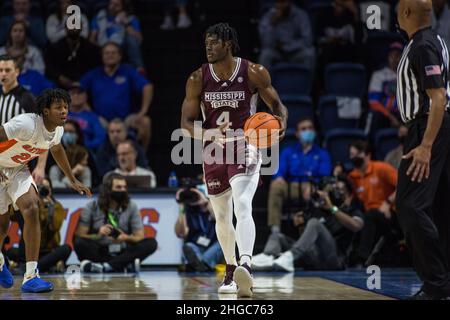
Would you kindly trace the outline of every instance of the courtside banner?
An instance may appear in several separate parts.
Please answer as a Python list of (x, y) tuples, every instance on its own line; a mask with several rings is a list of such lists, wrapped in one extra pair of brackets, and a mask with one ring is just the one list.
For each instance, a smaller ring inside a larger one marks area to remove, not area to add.
[[(182, 251), (182, 240), (176, 237), (174, 230), (174, 226), (178, 216), (178, 206), (174, 198), (174, 194), (130, 194), (130, 198), (137, 204), (144, 224), (145, 237), (155, 237), (158, 243), (158, 250), (143, 262), (144, 265), (176, 265), (181, 263)], [(96, 199), (96, 195), (91, 199), (77, 195), (67, 194), (59, 194), (54, 196), (63, 206), (66, 210), (67, 214), (61, 229), (61, 244), (68, 244), (72, 246), (72, 240), (78, 221), (80, 215), (85, 205), (93, 199)], [(20, 235), (20, 231), (16, 223), (12, 223), (9, 230), (10, 243), (6, 245), (6, 249), (18, 246)], [(80, 263), (74, 251), (73, 251), (67, 262), (68, 265)]]

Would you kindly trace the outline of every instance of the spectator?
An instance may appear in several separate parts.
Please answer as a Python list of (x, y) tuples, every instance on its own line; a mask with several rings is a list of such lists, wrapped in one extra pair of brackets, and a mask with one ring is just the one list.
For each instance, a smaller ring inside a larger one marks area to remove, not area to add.
[[(78, 82), (85, 73), (101, 64), (100, 48), (81, 36), (82, 31), (77, 29), (73, 29), (71, 30), (67, 30), (67, 35), (55, 43), (51, 44), (46, 52), (45, 56), (48, 76), (60, 86), (65, 88), (69, 88), (73, 82)], [(82, 30), (85, 30), (86, 25), (82, 24)]]
[[(90, 188), (92, 184), (91, 178), (92, 174), (90, 169), (88, 163), (89, 154), (86, 148), (75, 144), (76, 145), (69, 146), (66, 150), (67, 157), (74, 176), (86, 186)], [(52, 182), (55, 188), (70, 188), (71, 183), (61, 170), (57, 165), (53, 165), (50, 169), (49, 175)], [(76, 138), (75, 134), (71, 132), (66, 131), (62, 138), (66, 140), (66, 144), (69, 140), (75, 140)]]
[(384, 161), (392, 166), (397, 169), (399, 168), (402, 157), (404, 154), (404, 144), (406, 137), (408, 133), (408, 127), (405, 125), (401, 125), (398, 130), (398, 138), (400, 143), (398, 147), (390, 151), (386, 156), (384, 160)]
[[(51, 15), (47, 18), (46, 25), (46, 33), (49, 40), (52, 44), (62, 39), (67, 36), (67, 30), (66, 23), (68, 18), (67, 11), (68, 7), (74, 4), (72, 0), (59, 0), (59, 7), (57, 12)], [(87, 38), (89, 34), (89, 22), (85, 14), (81, 14), (81, 22), (83, 27), (80, 35), (84, 38)]]
[(366, 124), (372, 134), (373, 134), (379, 129), (389, 127), (398, 127), (400, 123), (400, 115), (397, 106), (396, 97), (397, 75), (396, 77), (397, 67), (401, 58), (403, 49), (403, 45), (399, 42), (395, 42), (390, 45), (390, 48), (387, 59), (389, 65), (373, 73), (370, 81), (368, 98), (369, 100), (370, 112)]
[[(118, 163), (116, 154), (116, 150), (119, 143), (126, 141), (127, 137), (127, 132), (126, 127), (124, 123), (121, 119), (117, 118), (111, 121), (108, 125), (108, 139), (98, 148), (96, 157), (99, 171), (99, 174), (102, 176), (108, 172), (114, 170), (118, 167)], [(137, 165), (140, 167), (148, 168), (148, 163), (147, 158), (143, 149), (139, 145), (135, 143), (134, 146), (135, 150), (137, 150)]]
[(362, 214), (353, 195), (351, 183), (344, 176), (338, 176), (336, 182), (331, 182), (325, 186), (325, 191), (317, 190), (317, 204), (306, 192), (303, 197), (307, 199), (309, 204), (305, 210), (294, 215), (293, 222), (295, 226), (303, 225), (306, 219), (306, 226), (298, 240), (294, 240), (281, 233), (272, 233), (265, 246), (264, 252), (254, 257), (251, 264), (254, 269), (270, 269), (275, 268), (279, 270), (290, 272), (294, 272), (294, 262), (298, 261), (304, 267), (317, 270), (337, 270), (345, 268), (346, 253), (352, 242), (355, 233), (361, 230), (364, 224)]
[(136, 258), (140, 262), (152, 254), (157, 249), (157, 241), (153, 238), (144, 238), (144, 228), (137, 205), (130, 199), (125, 178), (118, 174), (112, 174), (105, 177), (98, 199), (88, 203), (81, 214), (75, 234), (74, 243), (74, 249), (81, 263), (81, 272), (121, 272), (134, 262), (137, 268)]
[(178, 18), (176, 27), (179, 29), (185, 29), (190, 27), (192, 23), (190, 18), (187, 12), (186, 6), (187, 0), (174, 0), (170, 1), (165, 0), (165, 14), (163, 22), (160, 27), (163, 30), (171, 30), (175, 29), (175, 25), (172, 17), (171, 12), (174, 6), (176, 6), (178, 10)]
[(114, 42), (126, 52), (129, 60), (132, 65), (140, 70), (140, 72), (144, 72), (144, 66), (141, 53), (142, 36), (140, 24), (138, 18), (130, 13), (128, 1), (124, 0), (109, 0), (108, 7), (100, 11), (93, 19), (91, 25), (91, 29), (90, 40), (102, 47), (110, 42)]
[(87, 95), (84, 89), (78, 84), (75, 82), (69, 90), (72, 102), (70, 108), (68, 118), (77, 122), (83, 133), (84, 140), (86, 147), (94, 151), (105, 141), (106, 135), (105, 131), (100, 122), (98, 115), (91, 111), (87, 101)]
[(23, 63), (25, 59), (24, 55), (17, 58), (20, 70), (20, 74), (18, 78), (18, 82), (35, 96), (39, 96), (44, 89), (55, 88), (55, 85), (42, 74), (35, 70), (31, 69), (23, 68)]
[[(127, 126), (137, 130), (138, 135), (137, 139), (146, 151), (150, 140), (151, 131), (150, 127), (151, 123), (148, 115), (148, 111), (153, 98), (153, 85), (149, 82), (135, 70), (127, 65), (121, 64), (121, 52), (119, 47), (113, 43), (108, 43), (102, 48), (103, 63), (103, 67), (99, 67), (92, 70), (82, 77), (81, 82), (82, 86), (86, 89), (90, 97), (94, 111), (107, 121), (109, 121), (117, 117), (125, 119)], [(132, 97), (141, 94), (141, 107), (139, 113), (132, 113)]]
[(350, 144), (349, 157), (355, 168), (349, 173), (349, 178), (353, 184), (357, 196), (363, 204), (365, 212), (364, 219), (365, 224), (361, 234), (358, 252), (359, 262), (365, 262), (370, 255), (376, 243), (381, 236), (388, 235), (391, 231), (393, 224), (392, 218), (393, 210), (392, 206), (395, 198), (395, 193), (397, 182), (397, 170), (389, 164), (379, 161), (372, 161), (368, 141), (357, 140)]
[(179, 190), (176, 195), (176, 199), (180, 207), (180, 213), (175, 226), (175, 230), (177, 237), (184, 239), (183, 252), (188, 265), (196, 271), (202, 272), (209, 270), (214, 270), (216, 264), (223, 260), (223, 254), (215, 232), (215, 221), (212, 208), (208, 200), (203, 193), (196, 188), (185, 188)]
[(332, 4), (334, 9), (330, 12), (324, 12), (324, 14), (318, 17), (317, 29), (318, 49), (321, 53), (318, 60), (321, 61), (318, 65), (322, 68), (326, 65), (333, 62), (351, 61), (352, 63), (360, 59), (359, 54), (358, 45), (362, 40), (362, 27), (358, 7), (354, 0), (333, 0)]
[(0, 20), (0, 44), (4, 44), (8, 37), (8, 33), (7, 33), (14, 21), (19, 22), (24, 22), (29, 32), (28, 36), (33, 44), (40, 48), (44, 48), (47, 41), (45, 32), (45, 28), (43, 19), (39, 16), (34, 16), (30, 14), (30, 0), (13, 0), (13, 14), (9, 16), (3, 16)]
[(300, 9), (292, 3), (292, 0), (277, 0), (273, 8), (264, 15), (259, 24), (259, 31), (261, 42), (261, 51), (259, 59), (259, 63), (270, 69), (273, 64), (277, 62), (293, 62), (302, 63), (312, 67), (313, 70), (315, 56), (313, 44), (313, 39), (312, 30), (308, 16), (306, 12)]
[[(70, 119), (68, 119), (64, 125), (64, 133), (61, 142), (65, 149), (67, 150), (75, 146), (77, 146), (87, 150), (88, 154), (88, 166), (90, 170), (91, 174), (91, 186), (97, 186), (99, 182), (99, 177), (94, 155), (90, 150), (85, 148), (83, 134), (80, 127), (77, 122)], [(52, 156), (47, 163), (46, 168), (52, 168), (55, 162)]]
[[(39, 258), (39, 272), (45, 272), (52, 271), (63, 272), (65, 268), (65, 264), (70, 255), (72, 250), (68, 244), (60, 245), (61, 241), (61, 237), (60, 230), (66, 217), (66, 211), (61, 204), (53, 197), (51, 180), (44, 178), (38, 187), (39, 193), (39, 213), (41, 236), (41, 240)], [(8, 250), (7, 254), (9, 259), (19, 264), (25, 264), (25, 248), (23, 238), (19, 243), (19, 247)], [(23, 231), (24, 221), (20, 212), (15, 212), (12, 219), (18, 223), (21, 231)]]
[(443, 38), (446, 43), (448, 49), (450, 46), (450, 10), (448, 1), (444, 0), (433, 0), (432, 5), (433, 3), (433, 27), (439, 35)]
[(278, 172), (275, 174), (270, 186), (268, 201), (268, 224), (272, 229), (272, 231), (280, 231), (282, 209), (283, 203), (289, 196), (294, 199), (299, 199), (299, 189), (305, 187), (304, 183), (308, 181), (312, 178), (320, 178), (331, 174), (331, 162), (330, 157), (327, 151), (319, 147), (315, 142), (316, 133), (313, 122), (310, 118), (300, 119), (297, 125), (296, 137), (299, 139), (299, 143), (284, 149), (281, 154)]
[(120, 142), (117, 146), (116, 152), (119, 166), (113, 172), (118, 173), (124, 176), (150, 176), (150, 183), (149, 188), (156, 188), (156, 177), (152, 170), (145, 169), (141, 167), (137, 166), (136, 159), (137, 161), (137, 150), (135, 149), (133, 141), (127, 140), (128, 141)]
[(346, 175), (346, 169), (343, 163), (339, 162), (337, 162), (333, 167), (332, 171), (332, 175), (333, 177), (337, 177), (343, 175), (347, 176)]
[(45, 64), (40, 51), (38, 48), (28, 43), (26, 34), (27, 32), (27, 27), (24, 21), (14, 21), (11, 26), (8, 33), (8, 38), (5, 46), (0, 48), (0, 55), (7, 54), (15, 58), (25, 57), (23, 65), (23, 69), (32, 69), (44, 74), (45, 68)]

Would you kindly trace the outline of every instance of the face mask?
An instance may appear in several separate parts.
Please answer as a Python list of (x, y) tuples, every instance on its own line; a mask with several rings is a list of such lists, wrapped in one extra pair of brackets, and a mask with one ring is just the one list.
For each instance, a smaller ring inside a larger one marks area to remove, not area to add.
[(203, 194), (207, 196), (207, 191), (206, 184), (200, 184), (202, 185), (197, 185), (197, 189), (201, 191)]
[(76, 144), (77, 139), (78, 137), (76, 133), (70, 132), (65, 132), (62, 137), (62, 141), (64, 145), (72, 145)]
[(123, 203), (125, 200), (127, 196), (127, 192), (125, 191), (112, 191), (111, 194), (111, 198), (118, 203)]
[(350, 159), (355, 168), (361, 168), (363, 166), (364, 162), (364, 158), (360, 157), (355, 157)]
[(315, 137), (315, 132), (311, 130), (305, 130), (300, 132), (300, 142), (308, 143), (312, 143), (314, 141)]

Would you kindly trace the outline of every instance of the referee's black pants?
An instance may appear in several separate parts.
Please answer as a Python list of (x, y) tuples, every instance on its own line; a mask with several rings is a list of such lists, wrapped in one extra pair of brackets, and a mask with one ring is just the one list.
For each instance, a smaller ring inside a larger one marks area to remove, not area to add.
[[(434, 295), (450, 295), (449, 243), (450, 223), (450, 116), (446, 113), (440, 130), (432, 148), (429, 178), (424, 180), (420, 183), (411, 181), (411, 176), (405, 175), (413, 159), (402, 160), (398, 172), (398, 182), (396, 198), (396, 203), (399, 222), (405, 236), (406, 243), (411, 253), (414, 267), (419, 277), (423, 282), (423, 289), (426, 293)], [(416, 147), (421, 143), (427, 124), (427, 117), (414, 120), (409, 127), (409, 132), (405, 142), (405, 154)]]

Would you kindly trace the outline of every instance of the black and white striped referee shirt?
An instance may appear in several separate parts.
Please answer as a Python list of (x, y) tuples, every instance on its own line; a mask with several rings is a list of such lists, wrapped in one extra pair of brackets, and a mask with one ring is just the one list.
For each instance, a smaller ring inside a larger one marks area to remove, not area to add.
[(0, 87), (0, 125), (4, 124), (14, 117), (20, 114), (25, 113), (30, 113), (35, 112), (35, 103), (33, 95), (27, 90), (20, 86), (18, 86), (5, 94)]
[(405, 123), (422, 116), (429, 112), (430, 100), (426, 92), (427, 89), (438, 88), (445, 88), (447, 93), (447, 108), (450, 100), (449, 67), (449, 53), (443, 39), (434, 31), (429, 27), (420, 30), (414, 34), (405, 48), (397, 69), (397, 103), (402, 119)]

